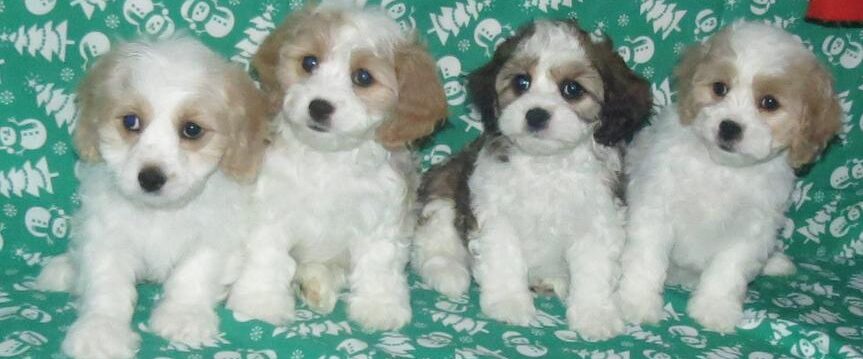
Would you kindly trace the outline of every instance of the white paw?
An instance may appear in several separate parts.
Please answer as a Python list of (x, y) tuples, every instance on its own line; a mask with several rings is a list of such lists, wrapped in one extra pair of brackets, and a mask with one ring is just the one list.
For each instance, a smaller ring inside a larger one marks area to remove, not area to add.
[(255, 319), (261, 320), (274, 325), (282, 325), (294, 320), (294, 311), (295, 305), (293, 295), (288, 290), (256, 291), (247, 291), (234, 288), (230, 293), (226, 305), (228, 309)]
[(426, 260), (419, 273), (428, 285), (440, 293), (453, 298), (458, 297), (467, 292), (471, 280), (470, 273), (464, 265), (450, 258), (438, 256)]
[(519, 293), (507, 293), (499, 294), (482, 291), (480, 295), (480, 302), (483, 313), (496, 320), (515, 325), (526, 326), (534, 319), (536, 312), (530, 292), (525, 290)]
[(35, 285), (36, 289), (44, 291), (69, 292), (73, 289), (73, 285), (76, 275), (76, 269), (69, 254), (65, 254), (51, 258), (43, 268), (36, 280)]
[(723, 333), (733, 333), (736, 326), (742, 318), (742, 302), (736, 299), (719, 296), (711, 296), (694, 294), (688, 303), (687, 310), (688, 315), (704, 327), (704, 328)]
[(618, 300), (620, 312), (626, 321), (636, 324), (655, 324), (662, 320), (664, 316), (664, 303), (662, 295), (648, 290), (636, 290), (633, 288), (626, 288), (622, 287), (618, 293)]
[(152, 332), (170, 341), (193, 346), (198, 346), (211, 341), (218, 335), (218, 317), (214, 310), (205, 307), (173, 304), (174, 303), (162, 303), (153, 310), (149, 323), (149, 327)]
[(623, 331), (624, 327), (624, 323), (618, 311), (612, 306), (599, 306), (595, 307), (579, 306), (581, 307), (570, 306), (567, 310), (567, 318), (570, 330), (576, 331), (582, 336), (591, 340), (605, 340), (613, 337)]
[(327, 314), (332, 312), (338, 299), (338, 294), (332, 286), (331, 283), (326, 283), (316, 280), (309, 280), (301, 283), (301, 293), (303, 301), (313, 310), (323, 314)]
[(89, 316), (81, 317), (70, 327), (62, 344), (62, 349), (65, 354), (74, 358), (100, 359), (105, 358), (130, 358), (134, 356), (141, 337), (130, 328), (131, 323), (100, 315), (91, 315)]
[(411, 319), (411, 307), (407, 298), (384, 298), (380, 296), (364, 296), (352, 294), (348, 299), (348, 303), (347, 314), (350, 319), (360, 324), (364, 329), (379, 331), (395, 330), (407, 324)]

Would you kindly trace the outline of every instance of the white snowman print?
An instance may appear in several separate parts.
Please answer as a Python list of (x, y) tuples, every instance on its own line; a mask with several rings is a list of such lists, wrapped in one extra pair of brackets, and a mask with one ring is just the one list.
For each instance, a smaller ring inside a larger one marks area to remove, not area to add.
[(25, 217), (25, 226), (30, 233), (34, 237), (47, 239), (52, 244), (54, 239), (63, 239), (68, 235), (70, 223), (70, 219), (63, 209), (56, 207), (45, 208), (38, 206), (34, 206), (27, 210)]
[(111, 46), (110, 40), (104, 33), (97, 31), (89, 32), (83, 37), (79, 43), (79, 53), (84, 61), (82, 68), (86, 69), (91, 60), (93, 60), (110, 50)]
[(514, 32), (509, 25), (502, 26), (499, 21), (493, 18), (489, 18), (481, 21), (476, 27), (474, 33), (474, 42), (485, 50), (486, 56), (490, 56), (497, 48), (501, 44)]
[(200, 33), (206, 33), (215, 38), (222, 38), (229, 34), (233, 28), (235, 23), (235, 18), (233, 12), (226, 7), (218, 5), (216, 1), (212, 0), (185, 0), (181, 7), (181, 15), (193, 31)]
[(548, 352), (548, 349), (540, 344), (535, 342), (531, 342), (527, 337), (518, 332), (512, 331), (503, 332), (502, 338), (506, 346), (514, 348), (521, 355), (532, 358), (545, 356)]
[(26, 9), (32, 14), (37, 16), (44, 15), (52, 11), (56, 5), (57, 1), (55, 0), (25, 0), (24, 4)]
[(464, 103), (466, 99), (466, 91), (462, 79), (465, 74), (462, 70), (462, 65), (460, 61), (457, 57), (451, 55), (447, 55), (440, 58), (436, 63), (442, 79), (443, 79), (443, 86), (447, 101), (450, 106), (458, 106)]
[(10, 154), (20, 154), (26, 151), (36, 150), (42, 147), (46, 141), (47, 135), (47, 131), (44, 125), (41, 121), (34, 119), (26, 119), (19, 121), (12, 119), (6, 120), (12, 126), (6, 126), (0, 125), (0, 149)]
[(822, 44), (822, 51), (827, 57), (830, 63), (834, 65), (839, 65), (846, 69), (853, 69), (858, 67), (863, 61), (863, 45), (859, 42), (851, 40), (840, 35), (828, 35)]
[(655, 52), (655, 45), (652, 39), (646, 36), (639, 36), (635, 38), (625, 37), (623, 41), (624, 45), (618, 47), (617, 51), (621, 58), (634, 69), (639, 65), (646, 63), (651, 60)]
[(160, 39), (166, 38), (171, 36), (175, 29), (175, 25), (172, 19), (170, 18), (168, 9), (161, 3), (155, 3), (150, 0), (126, 0), (123, 6), (123, 13), (124, 17), (129, 23), (138, 27), (138, 33), (145, 34)]

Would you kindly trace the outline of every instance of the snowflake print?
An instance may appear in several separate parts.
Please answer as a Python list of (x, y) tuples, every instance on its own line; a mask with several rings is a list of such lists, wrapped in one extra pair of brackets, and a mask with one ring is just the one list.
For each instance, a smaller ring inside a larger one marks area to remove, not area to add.
[(552, 310), (554, 307), (555, 306), (551, 303), (549, 302), (545, 302), (538, 305), (543, 309), (548, 310)]
[(302, 359), (304, 358), (304, 354), (301, 350), (297, 349), (299, 350), (294, 350), (291, 354), (290, 358), (293, 359)]
[(53, 152), (57, 155), (60, 156), (65, 155), (68, 151), (68, 145), (64, 142), (56, 142), (52, 147)]
[(815, 192), (813, 196), (813, 200), (817, 203), (823, 203), (825, 200), (825, 194), (823, 191), (819, 190), (820, 191)]
[(531, 330), (530, 328), (530, 333), (534, 336), (543, 336), (545, 333), (545, 331), (541, 329), (536, 328), (532, 328)]
[(648, 66), (647, 67), (646, 66), (642, 72), (643, 74), (646, 78), (652, 78), (654, 75), (655, 71), (653, 67), (652, 66)]
[(289, 5), (290, 9), (293, 10), (294, 10), (302, 6), (303, 5), (303, 1), (301, 0), (290, 0)]
[(16, 207), (10, 203), (8, 203), (3, 206), (3, 214), (8, 217), (14, 217), (16, 216), (18, 211)]
[(0, 104), (6, 105), (10, 105), (14, 102), (15, 98), (14, 94), (10, 91), (6, 90), (7, 91), (0, 92)]
[(236, 6), (240, 4), (241, 2), (241, 0), (229, 0), (228, 3), (232, 6)]
[(5, 3), (3, 0), (0, 0), (0, 14), (4, 13), (6, 8)]
[(415, 322), (414, 325), (416, 328), (423, 329), (427, 327), (427, 324), (420, 322)]
[(574, 20), (578, 18), (578, 14), (574, 11), (571, 11), (567, 13), (567, 18), (572, 19)]
[(106, 17), (104, 21), (106, 26), (111, 29), (115, 29), (119, 27), (120, 23), (120, 20), (118, 16), (114, 14), (111, 14)]
[(597, 32), (602, 32), (604, 33), (607, 26), (606, 22), (603, 20), (601, 20), (596, 22), (596, 26), (595, 27)]
[(673, 52), (676, 54), (674, 55), (679, 55), (684, 51), (685, 47), (685, 45), (681, 42), (676, 42), (673, 47)]
[(457, 44), (459, 51), (464, 52), (468, 51), (469, 50), (471, 46), (470, 41), (466, 39), (462, 39)]
[(464, 344), (469, 344), (473, 342), (474, 341), (472, 337), (470, 336), (463, 336), (458, 338), (459, 342), (463, 343)]
[(74, 206), (80, 206), (81, 201), (80, 200), (80, 195), (76, 192), (77, 193), (73, 193), (70, 197), (70, 200)]
[(67, 82), (71, 81), (74, 77), (74, 71), (70, 68), (66, 67), (61, 70), (60, 75), (61, 80)]
[(623, 14), (618, 17), (617, 22), (618, 26), (622, 27), (626, 27), (629, 24), (630, 20), (629, 16), (627, 14)]
[(738, 1), (740, 0), (725, 0), (725, 3), (726, 7), (731, 9), (735, 9), (738, 4)]
[(261, 340), (263, 335), (263, 331), (262, 327), (258, 326), (256, 326), (252, 328), (250, 335), (250, 339), (253, 341), (259, 341)]

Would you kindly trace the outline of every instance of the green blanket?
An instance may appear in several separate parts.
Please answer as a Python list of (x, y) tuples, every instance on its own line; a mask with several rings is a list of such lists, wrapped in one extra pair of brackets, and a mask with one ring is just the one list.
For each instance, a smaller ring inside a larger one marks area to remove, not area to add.
[[(360, 358), (383, 357), (428, 358), (510, 358), (515, 357), (572, 358), (697, 358), (863, 358), (863, 265), (863, 224), (863, 103), (863, 30), (818, 26), (803, 20), (806, 0), (615, 0), (371, 0), (367, 6), (383, 9), (406, 28), (415, 28), (435, 54), (450, 106), (449, 123), (421, 153), (425, 166), (444, 160), (480, 133), (478, 115), (467, 107), (463, 75), (487, 61), (496, 46), (523, 23), (534, 18), (577, 18), (586, 29), (611, 36), (626, 62), (651, 81), (657, 108), (676, 98), (668, 76), (683, 48), (716, 32), (718, 28), (738, 18), (768, 22), (794, 32), (833, 71), (845, 116), (842, 133), (825, 155), (795, 186), (786, 226), (778, 234), (800, 267), (792, 278), (759, 278), (749, 289), (744, 320), (736, 334), (724, 336), (702, 329), (685, 315), (686, 292), (676, 287), (667, 290), (667, 319), (658, 326), (629, 326), (624, 334), (607, 342), (588, 342), (566, 328), (563, 305), (554, 297), (536, 298), (540, 316), (530, 327), (507, 326), (490, 320), (479, 312), (476, 288), (458, 301), (439, 296), (411, 277), (414, 320), (399, 332), (365, 333), (347, 321), (341, 303), (333, 315), (323, 316), (299, 307), (296, 322), (283, 328), (237, 317), (220, 307), (223, 336), (200, 349), (169, 343), (147, 332), (146, 319), (160, 292), (157, 286), (143, 285), (133, 325), (143, 333), (141, 358)], [(230, 59), (246, 66), (261, 41), (289, 12), (302, 6), (303, 1), (179, 0), (71, 0), (0, 0), (0, 261), (0, 357), (60, 358), (59, 344), (76, 315), (70, 295), (36, 292), (29, 288), (45, 259), (66, 249), (70, 215), (78, 205), (75, 174), (76, 158), (69, 138), (76, 121), (73, 89), (87, 67), (114, 42), (144, 32), (163, 37), (182, 30), (195, 35)], [(183, 13), (185, 3), (210, 9), (200, 22)]]

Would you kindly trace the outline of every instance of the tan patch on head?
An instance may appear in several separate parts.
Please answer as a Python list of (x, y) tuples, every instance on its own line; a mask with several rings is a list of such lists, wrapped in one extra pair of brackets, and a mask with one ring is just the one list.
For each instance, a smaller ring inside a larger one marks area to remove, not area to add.
[(101, 160), (101, 155), (99, 151), (99, 132), (102, 122), (112, 119), (116, 119), (116, 128), (126, 134), (122, 124), (122, 116), (126, 113), (116, 114), (116, 104), (113, 100), (112, 92), (108, 87), (108, 82), (113, 78), (120, 60), (118, 52), (110, 52), (100, 58), (84, 77), (78, 87), (76, 96), (79, 113), (79, 118), (73, 136), (73, 141), (81, 159), (87, 162), (96, 162)]
[(398, 101), (392, 116), (377, 129), (377, 141), (390, 149), (397, 149), (405, 147), (411, 143), (432, 133), (439, 122), (445, 119), (447, 115), (447, 108), (446, 99), (443, 88), (438, 78), (435, 62), (422, 46), (415, 42), (398, 45), (395, 51), (395, 72), (398, 84)]
[(551, 69), (550, 74), (555, 83), (559, 86), (566, 80), (576, 81), (584, 88), (587, 93), (580, 98), (569, 101), (570, 106), (583, 120), (590, 121), (598, 120), (604, 98), (604, 88), (602, 79), (596, 69), (587, 63), (577, 62), (568, 64)]
[(352, 54), (351, 63), (351, 70), (352, 75), (356, 70), (364, 69), (369, 72), (374, 80), (370, 86), (366, 87), (362, 87), (354, 85), (354, 92), (365, 104), (370, 113), (389, 113), (396, 102), (398, 90), (398, 83), (393, 64), (385, 59), (375, 55), (368, 51), (359, 51)]
[(721, 81), (727, 84), (729, 89), (735, 86), (736, 71), (733, 60), (734, 52), (731, 47), (730, 40), (730, 32), (722, 31), (703, 44), (696, 44), (687, 49), (681, 61), (675, 69), (674, 73), (679, 90), (678, 109), (681, 123), (690, 125), (703, 106), (722, 100), (715, 96), (712, 87), (714, 82)]
[(833, 87), (833, 79), (829, 72), (812, 57), (808, 59), (802, 58), (792, 64), (787, 72), (786, 78), (798, 83), (794, 86), (788, 86), (789, 97), (799, 101), (795, 128), (791, 132), (789, 155), (790, 165), (796, 169), (815, 160), (828, 143), (841, 129), (843, 113)]
[[(173, 120), (173, 122), (176, 133), (180, 138), (180, 147), (186, 151), (201, 152), (206, 148), (208, 153), (216, 153), (220, 155), (224, 152), (227, 145), (226, 139), (222, 138), (216, 143), (209, 143), (217, 137), (227, 136), (230, 130), (227, 125), (227, 120), (224, 115), (220, 115), (220, 111), (226, 111), (225, 105), (206, 97), (199, 97), (189, 100), (180, 106)], [(184, 125), (189, 122), (195, 123), (203, 129), (203, 134), (198, 139), (189, 139), (181, 137)], [(215, 136), (218, 134), (222, 136)]]
[(504, 63), (499, 71), (495, 80), (495, 89), (497, 93), (497, 106), (501, 109), (506, 107), (518, 98), (518, 96), (512, 86), (512, 81), (515, 76), (522, 74), (528, 74), (534, 79), (536, 75), (536, 66), (539, 60), (534, 56), (523, 56), (514, 56)]
[(266, 148), (270, 117), (267, 110), (266, 99), (262, 92), (256, 88), (246, 73), (237, 67), (233, 66), (225, 73), (225, 93), (227, 98), (226, 129), (228, 145), (220, 163), (222, 171), (241, 181), (253, 181), (256, 177)]

